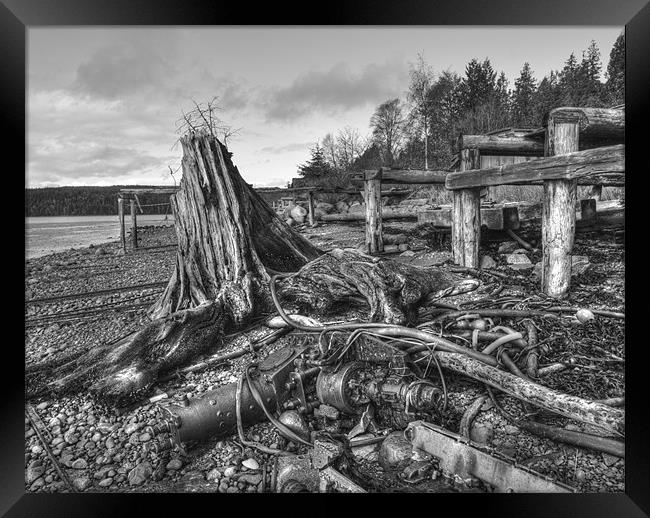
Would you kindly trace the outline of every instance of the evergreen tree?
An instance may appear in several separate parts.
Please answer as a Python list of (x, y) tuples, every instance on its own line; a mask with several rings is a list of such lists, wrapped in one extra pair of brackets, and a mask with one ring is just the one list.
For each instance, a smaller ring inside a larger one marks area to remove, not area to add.
[(508, 81), (506, 77), (504, 72), (502, 71), (499, 76), (496, 83), (495, 92), (495, 100), (497, 108), (505, 114), (510, 118), (511, 106), (511, 97), (508, 86)]
[(559, 73), (555, 71), (551, 71), (548, 76), (545, 76), (539, 84), (533, 99), (534, 105), (534, 126), (540, 126), (546, 113), (555, 108), (561, 106), (562, 102), (562, 94), (559, 83)]
[(560, 73), (558, 86), (560, 93), (561, 103), (567, 106), (575, 106), (579, 104), (579, 99), (578, 90), (580, 83), (580, 68), (574, 53), (571, 53)]
[(525, 62), (518, 78), (515, 82), (515, 88), (512, 101), (513, 121), (516, 126), (521, 126), (525, 127), (537, 125), (539, 121), (536, 120), (535, 105), (535, 94), (537, 89), (536, 82), (529, 64)]
[(472, 59), (466, 67), (465, 74), (463, 81), (463, 107), (470, 111), (475, 111), (481, 106), (489, 102), (493, 97), (496, 85), (496, 75), (489, 60), (487, 58), (480, 64), (477, 59)]
[(331, 172), (331, 168), (324, 155), (322, 147), (317, 143), (314, 147), (310, 149), (311, 155), (311, 159), (306, 163), (298, 166), (298, 174), (306, 178), (319, 179), (327, 175)]
[(602, 67), (599, 49), (594, 41), (592, 40), (587, 50), (583, 53), (583, 57), (580, 66), (580, 102), (582, 106), (603, 106), (602, 100), (603, 92), (602, 84), (600, 80), (600, 76)]
[(617, 105), (625, 102), (624, 94), (625, 86), (625, 36), (622, 32), (615, 42), (609, 56), (609, 62), (607, 68), (606, 94), (605, 99), (609, 105)]

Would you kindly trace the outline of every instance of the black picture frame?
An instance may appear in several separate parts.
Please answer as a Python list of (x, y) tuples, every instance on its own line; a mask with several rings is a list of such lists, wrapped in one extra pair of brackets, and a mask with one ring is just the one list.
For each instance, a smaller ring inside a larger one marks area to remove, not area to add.
[[(643, 0), (541, 0), (533, 3), (522, 0), (456, 0), (408, 1), (364, 0), (349, 4), (337, 3), (293, 6), (268, 3), (258, 6), (240, 2), (221, 3), (205, 0), (3, 0), (1, 11), (0, 47), (3, 51), (2, 94), (5, 157), (22, 162), (26, 159), (26, 32), (29, 27), (91, 25), (373, 25), (626, 25), (626, 164), (641, 175), (632, 178), (635, 188), (627, 191), (626, 234), (643, 236), (643, 213), (635, 220), (633, 212), (643, 205), (641, 183), (647, 167), (640, 164), (647, 144), (645, 138), (650, 88), (649, 56), (650, 42), (650, 6)], [(650, 432), (644, 418), (649, 410), (643, 350), (649, 346), (634, 336), (643, 336), (645, 302), (641, 283), (626, 282), (627, 329), (626, 336), (626, 494), (526, 495), (392, 495), (400, 513), (469, 512), (500, 516), (607, 517), (650, 516)], [(9, 517), (26, 516), (120, 516), (124, 514), (197, 513), (251, 512), (251, 504), (263, 505), (265, 513), (272, 508), (263, 498), (274, 498), (276, 511), (314, 513), (314, 501), (302, 499), (300, 505), (286, 508), (286, 496), (252, 495), (228, 497), (227, 504), (241, 508), (225, 511), (225, 503), (214, 500), (211, 495), (194, 495), (189, 503), (184, 495), (148, 495), (141, 497), (128, 494), (24, 494), (24, 435), (21, 420), (24, 415), (24, 392), (19, 367), (24, 361), (24, 350), (16, 346), (17, 340), (5, 337), (2, 380), (6, 385), (0, 399), (1, 432), (0, 451), (0, 512)], [(373, 512), (368, 504), (384, 505), (384, 494), (367, 497), (336, 497), (323, 507), (324, 512), (337, 513), (354, 505), (364, 506), (364, 513)], [(642, 265), (643, 247), (637, 253), (627, 254), (627, 279), (647, 278)], [(5, 203), (14, 203), (13, 182), (20, 183), (19, 168), (7, 168), (5, 176)], [(5, 295), (14, 307), (5, 312), (5, 329), (12, 327), (12, 312), (20, 305)], [(21, 255), (10, 249), (19, 248), (20, 236), (5, 253), (13, 257)], [(20, 230), (8, 217), (7, 229)], [(629, 247), (640, 247), (643, 237), (636, 243), (628, 241)]]

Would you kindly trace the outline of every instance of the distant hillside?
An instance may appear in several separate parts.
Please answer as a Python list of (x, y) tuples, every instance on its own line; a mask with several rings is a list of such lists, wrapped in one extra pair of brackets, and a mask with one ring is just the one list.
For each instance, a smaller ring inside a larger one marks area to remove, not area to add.
[[(112, 215), (117, 214), (117, 192), (123, 188), (142, 188), (154, 186), (117, 186), (99, 187), (83, 186), (47, 188), (33, 188), (25, 189), (25, 217), (40, 216), (72, 216), (95, 215)], [(157, 203), (167, 203), (170, 195), (156, 194), (147, 195), (139, 195), (139, 200), (142, 205)], [(158, 207), (142, 207), (145, 214), (164, 214), (170, 207), (160, 206)], [(128, 205), (124, 209), (129, 210)]]

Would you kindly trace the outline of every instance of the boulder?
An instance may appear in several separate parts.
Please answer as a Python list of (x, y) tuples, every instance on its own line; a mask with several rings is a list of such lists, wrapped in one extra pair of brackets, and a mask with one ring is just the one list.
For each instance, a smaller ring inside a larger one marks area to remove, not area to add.
[(132, 486), (138, 486), (142, 484), (149, 478), (150, 478), (153, 472), (151, 464), (147, 461), (140, 463), (131, 470), (128, 475), (129, 484)]
[(303, 224), (308, 213), (307, 209), (299, 205), (295, 205), (290, 210), (290, 218), (294, 220), (297, 224)]

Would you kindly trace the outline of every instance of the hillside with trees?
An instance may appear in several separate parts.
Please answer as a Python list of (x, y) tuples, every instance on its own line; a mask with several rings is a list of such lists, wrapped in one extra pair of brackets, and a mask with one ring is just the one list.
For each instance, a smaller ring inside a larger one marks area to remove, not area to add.
[[(119, 190), (123, 188), (143, 188), (152, 186), (118, 186), (105, 187), (79, 186), (44, 188), (35, 188), (25, 189), (25, 217), (50, 216), (75, 216), (98, 215), (117, 215), (117, 195)], [(170, 208), (166, 206), (148, 207), (143, 205), (169, 203), (169, 195), (161, 194), (143, 194), (138, 197), (144, 214), (163, 214)]]
[[(369, 121), (369, 135), (364, 138), (359, 131), (348, 126), (336, 134), (329, 133), (312, 149), (312, 161), (299, 169), (299, 174), (322, 184), (331, 179), (334, 184), (345, 183), (347, 171), (356, 171), (383, 166), (396, 166), (408, 168), (448, 170), (454, 157), (456, 139), (460, 133), (485, 133), (507, 127), (524, 128), (540, 128), (544, 115), (551, 109), (562, 106), (589, 107), (608, 107), (624, 104), (625, 56), (625, 40), (623, 32), (613, 45), (604, 74), (606, 80), (601, 80), (603, 68), (600, 51), (594, 41), (583, 51), (580, 60), (573, 52), (568, 56), (562, 69), (550, 71), (539, 80), (530, 63), (525, 62), (512, 86), (503, 72), (497, 72), (489, 59), (473, 59), (466, 65), (463, 75), (450, 70), (435, 73), (420, 54), (410, 68), (409, 88), (404, 99), (396, 98), (388, 99), (376, 107)], [(348, 152), (350, 135), (354, 135), (353, 153)]]

